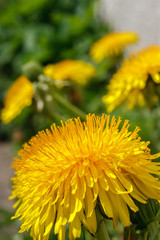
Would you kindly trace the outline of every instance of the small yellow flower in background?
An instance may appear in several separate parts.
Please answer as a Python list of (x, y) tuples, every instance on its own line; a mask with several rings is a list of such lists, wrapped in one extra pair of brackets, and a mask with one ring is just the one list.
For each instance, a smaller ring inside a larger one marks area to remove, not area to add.
[(109, 85), (107, 87), (109, 92), (102, 98), (107, 107), (108, 112), (114, 111), (113, 110), (125, 101), (127, 102), (128, 108), (132, 109), (135, 105), (144, 106), (148, 101), (151, 105), (152, 101), (154, 103), (159, 100), (158, 86), (160, 86), (160, 46), (149, 46), (148, 48), (136, 53), (137, 54), (132, 54), (130, 58), (125, 60), (119, 70), (115, 73), (110, 81)]
[(64, 60), (55, 64), (50, 64), (45, 67), (44, 68), (44, 74), (50, 77), (54, 80), (60, 80), (64, 81), (67, 80), (71, 80), (80, 84), (86, 84), (88, 80), (96, 75), (96, 71), (94, 67), (90, 64), (79, 60)]
[(90, 50), (90, 54), (93, 59), (98, 63), (102, 61), (103, 59), (107, 57), (119, 55), (122, 51), (125, 46), (133, 43), (137, 41), (138, 40), (138, 36), (134, 33), (130, 32), (125, 32), (123, 33), (110, 33), (106, 35), (96, 42), (93, 45)]
[(19, 115), (24, 108), (31, 105), (32, 104), (33, 92), (33, 84), (24, 76), (20, 76), (11, 86), (8, 90), (8, 91), (4, 100), (4, 107), (2, 110), (1, 115), (1, 119), (4, 124), (7, 124), (12, 121), (15, 117)]
[(30, 140), (28, 144), (24, 144), (23, 149), (18, 152), (19, 158), (15, 158), (13, 165), (16, 176), (12, 179), (14, 183), (12, 197), (19, 199), (14, 206), (18, 208), (13, 218), (20, 218), (22, 224), (20, 233), (30, 229), (30, 233), (34, 240), (39, 239), (48, 240), (53, 225), (55, 234), (58, 234), (58, 240), (65, 240), (65, 226), (68, 221), (69, 227), (69, 239), (71, 240), (81, 236), (81, 223), (93, 234), (97, 231), (97, 223), (95, 209), (98, 198), (104, 212), (109, 218), (113, 218), (115, 227), (117, 226), (119, 218), (124, 226), (130, 225), (129, 207), (134, 212), (138, 211), (138, 207), (134, 203), (133, 198), (145, 204), (148, 198), (156, 199), (160, 199), (160, 183), (154, 175), (160, 176), (160, 168), (159, 163), (151, 161), (160, 156), (160, 154), (151, 155), (148, 146), (149, 142), (145, 142), (141, 140), (137, 133), (139, 131), (138, 127), (132, 132), (128, 131), (128, 121), (126, 120), (119, 131), (119, 126), (121, 122), (120, 118), (116, 121), (114, 116), (110, 121), (110, 117), (104, 114), (100, 117), (90, 114), (86, 116), (86, 122), (81, 122), (79, 118), (69, 120), (58, 127), (53, 123), (50, 130), (40, 132)]

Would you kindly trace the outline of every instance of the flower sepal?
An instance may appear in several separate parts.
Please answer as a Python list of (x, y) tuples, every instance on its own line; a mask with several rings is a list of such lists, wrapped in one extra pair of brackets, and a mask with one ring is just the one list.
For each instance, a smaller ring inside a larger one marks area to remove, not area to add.
[(147, 228), (139, 229), (137, 231), (138, 226), (134, 225), (131, 226), (126, 228), (125, 231), (124, 236), (124, 240), (159, 240), (160, 238), (160, 224), (157, 220), (150, 223), (145, 227)]
[(22, 67), (22, 71), (25, 76), (27, 76), (28, 79), (32, 82), (38, 81), (38, 76), (43, 73), (43, 70), (41, 65), (37, 62), (32, 61), (30, 62), (29, 62), (23, 65)]
[(101, 213), (100, 209), (97, 207), (96, 208), (96, 213), (97, 225), (96, 240), (103, 240), (101, 239), (106, 240), (110, 240), (110, 238), (106, 227), (105, 220), (105, 219)]
[(139, 211), (132, 216), (131, 219), (131, 220), (133, 224), (129, 227), (125, 228), (124, 240), (159, 240), (160, 238), (160, 205), (157, 201), (153, 199), (149, 199), (147, 202), (147, 204), (143, 204), (138, 202), (135, 203), (138, 205), (139, 209)]

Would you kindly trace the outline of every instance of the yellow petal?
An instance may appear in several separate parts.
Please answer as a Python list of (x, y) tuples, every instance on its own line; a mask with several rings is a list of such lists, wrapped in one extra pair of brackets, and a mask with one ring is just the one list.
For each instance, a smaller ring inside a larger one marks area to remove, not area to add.
[(87, 187), (86, 191), (85, 204), (85, 208), (86, 216), (89, 217), (90, 217), (94, 209), (94, 205), (95, 205), (93, 202), (93, 196), (92, 189), (89, 187)]
[(81, 222), (78, 214), (77, 214), (73, 221), (71, 223), (71, 230), (74, 237), (75, 238), (76, 238), (80, 237), (81, 233)]

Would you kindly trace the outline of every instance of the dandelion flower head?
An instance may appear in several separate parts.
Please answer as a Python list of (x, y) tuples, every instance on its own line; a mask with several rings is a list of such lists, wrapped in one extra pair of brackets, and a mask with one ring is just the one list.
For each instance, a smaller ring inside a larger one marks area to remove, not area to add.
[(107, 57), (119, 55), (122, 51), (124, 47), (137, 41), (138, 40), (138, 36), (134, 33), (130, 32), (126, 32), (122, 33), (110, 33), (106, 35), (96, 42), (93, 45), (90, 50), (90, 54), (93, 59), (97, 62), (101, 62), (103, 59)]
[(64, 60), (55, 64), (50, 64), (45, 67), (44, 68), (44, 74), (50, 77), (54, 80), (61, 80), (63, 81), (70, 80), (74, 82), (76, 82), (80, 84), (86, 84), (90, 78), (94, 77), (96, 75), (96, 71), (94, 67), (90, 64), (82, 61), (80, 60)]
[(26, 77), (22, 75), (14, 82), (8, 90), (6, 96), (4, 100), (4, 107), (2, 110), (1, 115), (1, 119), (3, 123), (7, 124), (12, 121), (15, 117), (19, 115), (24, 108), (31, 105), (32, 104), (33, 92), (33, 85)]
[(134, 199), (145, 204), (148, 198), (160, 199), (160, 182), (152, 174), (160, 175), (160, 164), (151, 160), (157, 158), (160, 154), (155, 155), (151, 155), (148, 146), (149, 142), (145, 142), (141, 140), (137, 133), (139, 129), (137, 127), (132, 133), (128, 129), (129, 125), (127, 119), (119, 130), (121, 120), (114, 117), (110, 120), (110, 116), (104, 114), (100, 117), (90, 114), (86, 116), (86, 122), (82, 122), (79, 118), (69, 120), (58, 127), (54, 123), (49, 130), (40, 132), (28, 142), (18, 154), (20, 158), (15, 158), (13, 165), (16, 175), (13, 179), (13, 191), (12, 198), (19, 198), (14, 207), (18, 207), (16, 212), (14, 218), (20, 217), (22, 223), (20, 232), (30, 229), (30, 233), (34, 240), (39, 239), (47, 240), (53, 225), (55, 234), (58, 234), (58, 240), (65, 240), (65, 226), (68, 221), (69, 227), (69, 239), (71, 240), (81, 236), (81, 223), (93, 234), (97, 231), (97, 226), (95, 208), (98, 200), (101, 205), (104, 212), (109, 218), (113, 218), (115, 227), (120, 219), (124, 226), (130, 225), (130, 220), (128, 208), (136, 212), (138, 209), (133, 200)]
[(135, 54), (132, 54), (130, 58), (125, 60), (119, 70), (113, 76), (108, 86), (108, 93), (102, 98), (107, 107), (108, 112), (110, 112), (118, 106), (125, 101), (128, 105), (128, 108), (132, 109), (136, 105), (143, 106), (147, 104), (147, 101), (150, 105), (158, 100), (157, 88), (160, 83), (160, 46), (151, 46)]

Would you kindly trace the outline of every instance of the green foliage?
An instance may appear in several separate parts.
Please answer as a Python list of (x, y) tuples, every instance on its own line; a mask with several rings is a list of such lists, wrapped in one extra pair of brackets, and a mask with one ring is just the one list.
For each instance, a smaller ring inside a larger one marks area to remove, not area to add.
[(94, 0), (86, 1), (75, 1), (61, 0), (57, 1), (41, 0), (37, 1), (28, 0), (24, 1), (20, 0), (15, 1), (11, 0), (3, 2), (0, 12), (0, 20), (1, 24), (0, 31), (0, 66), (2, 69), (2, 76), (11, 76), (13, 77), (19, 75), (21, 71), (21, 66), (28, 61), (37, 61), (44, 64), (51, 62), (55, 62), (67, 58), (87, 58), (89, 47), (99, 37), (108, 31), (108, 28), (95, 20), (93, 10)]
[[(54, 63), (61, 60), (69, 58), (76, 59), (90, 60), (88, 53), (91, 45), (93, 42), (103, 35), (108, 32), (108, 27), (97, 21), (94, 16), (94, 12), (95, 0), (77, 0), (73, 1), (67, 0), (34, 0), (1, 0), (0, 17), (0, 87), (1, 91), (0, 98), (0, 109), (3, 105), (3, 101), (6, 91), (11, 84), (18, 76), (22, 74), (22, 65), (30, 61), (36, 61), (44, 65), (50, 63)], [(7, 138), (8, 134), (7, 128), (2, 127), (0, 122), (0, 133), (3, 129), (3, 134), (0, 134), (3, 138)], [(13, 125), (16, 125), (16, 121), (14, 121)]]

